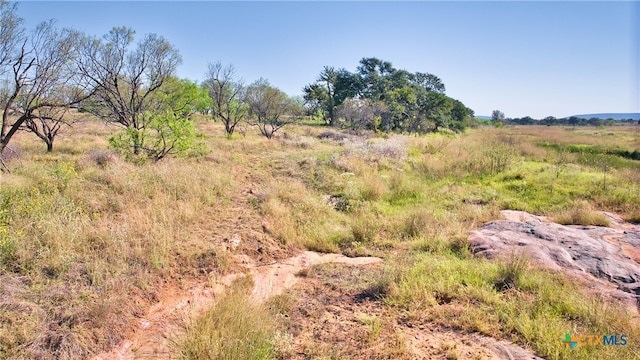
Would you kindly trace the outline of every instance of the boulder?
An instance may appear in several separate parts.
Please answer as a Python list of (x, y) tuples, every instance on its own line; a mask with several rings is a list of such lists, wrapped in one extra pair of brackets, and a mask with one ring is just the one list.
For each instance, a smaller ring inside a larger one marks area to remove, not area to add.
[(612, 227), (584, 226), (566, 226), (550, 222), (545, 218), (521, 212), (503, 211), (503, 217), (507, 219), (489, 222), (470, 234), (469, 243), (476, 254), (489, 258), (507, 258), (515, 253), (528, 257), (535, 265), (565, 273), (574, 278), (582, 279), (590, 287), (605, 295), (620, 300), (634, 307), (640, 306), (640, 226), (624, 223), (612, 213), (605, 213), (612, 221)]

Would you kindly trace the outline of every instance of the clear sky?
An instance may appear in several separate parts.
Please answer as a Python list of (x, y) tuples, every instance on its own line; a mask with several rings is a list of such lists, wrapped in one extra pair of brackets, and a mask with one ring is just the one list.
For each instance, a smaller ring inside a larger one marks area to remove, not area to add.
[(390, 62), (397, 68), (435, 74), (444, 81), (449, 96), (460, 100), (475, 111), (476, 115), (488, 115), (497, 108), (510, 117), (562, 117), (576, 114), (610, 112), (640, 112), (640, 1), (579, 2), (575, 1), (503, 1), (325, 2), (292, 1), (288, 2), (144, 1), (71, 1), (24, 1), (19, 3), (19, 12), (30, 29), (43, 20), (54, 18), (60, 27), (71, 27), (99, 37), (115, 26), (127, 26), (135, 29), (139, 37), (148, 33), (156, 33), (163, 36), (179, 49), (183, 59), (177, 76), (197, 81), (203, 80), (208, 63), (218, 61), (234, 64), (239, 75), (249, 82), (263, 77), (291, 95), (301, 95), (303, 86), (314, 81), (325, 64), (354, 71), (362, 57), (377, 57)]

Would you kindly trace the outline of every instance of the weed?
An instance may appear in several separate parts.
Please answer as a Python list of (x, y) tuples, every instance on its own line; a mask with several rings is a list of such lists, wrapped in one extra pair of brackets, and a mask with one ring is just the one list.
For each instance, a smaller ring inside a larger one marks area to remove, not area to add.
[(447, 360), (454, 360), (458, 359), (457, 346), (454, 342), (443, 342), (440, 346), (439, 351), (444, 355)]
[(529, 268), (529, 259), (521, 254), (512, 254), (511, 258), (504, 262), (499, 263), (498, 271), (494, 282), (494, 286), (497, 290), (502, 291), (519, 288), (523, 277)]
[(640, 224), (640, 212), (639, 210), (635, 210), (635, 211), (628, 214), (623, 218), (624, 220), (625, 221), (636, 224)]
[(367, 336), (366, 341), (370, 343), (378, 340), (380, 336), (382, 328), (382, 323), (380, 318), (376, 316), (373, 316), (363, 313), (358, 315), (358, 319), (361, 323), (367, 327)]

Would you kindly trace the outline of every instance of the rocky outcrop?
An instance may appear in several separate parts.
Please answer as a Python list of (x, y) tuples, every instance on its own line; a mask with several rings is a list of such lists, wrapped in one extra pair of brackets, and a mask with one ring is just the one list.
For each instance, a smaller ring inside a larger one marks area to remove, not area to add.
[(640, 307), (640, 226), (627, 224), (614, 214), (606, 213), (612, 223), (611, 228), (592, 226), (566, 226), (550, 222), (544, 218), (521, 212), (505, 211), (501, 213), (507, 220), (491, 221), (469, 235), (469, 243), (476, 254), (490, 258), (507, 257), (517, 253), (528, 257), (533, 263), (543, 267), (564, 272), (570, 276), (583, 280), (591, 287), (606, 295)]

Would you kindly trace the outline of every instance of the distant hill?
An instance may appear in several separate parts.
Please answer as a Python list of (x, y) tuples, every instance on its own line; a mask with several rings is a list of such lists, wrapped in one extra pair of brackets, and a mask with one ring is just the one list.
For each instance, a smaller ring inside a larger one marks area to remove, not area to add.
[[(596, 118), (602, 119), (604, 120), (608, 119), (619, 120), (631, 119), (636, 120), (640, 120), (640, 113), (596, 113), (594, 114), (572, 115), (575, 117), (587, 119)], [(565, 118), (571, 117), (570, 115)]]
[[(567, 116), (563, 118), (567, 118), (574, 117), (586, 119), (596, 118), (604, 120), (610, 119), (617, 120), (625, 120), (627, 119), (640, 120), (640, 113), (595, 113), (593, 114), (587, 114)], [(480, 116), (476, 115), (474, 118), (484, 120), (490, 120), (493, 118), (490, 116)]]

